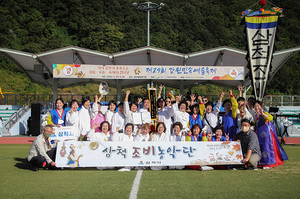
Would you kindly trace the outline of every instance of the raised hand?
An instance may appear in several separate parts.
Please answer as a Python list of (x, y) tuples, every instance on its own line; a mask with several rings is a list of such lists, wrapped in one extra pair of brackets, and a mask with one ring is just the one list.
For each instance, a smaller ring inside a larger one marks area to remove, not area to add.
[(230, 140), (229, 135), (229, 133), (226, 134), (225, 132), (226, 141), (229, 141)]
[(203, 102), (202, 98), (199, 94), (198, 98), (200, 103), (204, 103)]
[(232, 90), (228, 90), (229, 94), (232, 95)]
[(242, 85), (238, 85), (237, 87), (240, 92), (243, 91), (243, 86)]
[(193, 103), (196, 99), (195, 94), (193, 92), (190, 96), (190, 97)]
[(139, 105), (142, 101), (142, 98), (138, 98), (138, 103)]
[(160, 92), (164, 87), (165, 86), (161, 84), (159, 87)]

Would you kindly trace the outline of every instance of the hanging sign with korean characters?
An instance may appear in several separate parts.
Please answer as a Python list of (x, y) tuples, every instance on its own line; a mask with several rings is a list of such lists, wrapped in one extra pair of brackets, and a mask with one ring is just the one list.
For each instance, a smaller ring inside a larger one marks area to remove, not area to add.
[(53, 78), (78, 78), (101, 79), (179, 79), (202, 80), (244, 80), (244, 66), (166, 66), (144, 65), (82, 65), (60, 64), (53, 64)]
[(278, 16), (250, 16), (245, 17), (247, 34), (248, 48), (248, 62), (249, 62), (252, 79), (252, 84), (254, 92), (256, 99), (261, 101), (263, 99), (267, 83), (268, 83), (269, 74), (272, 68), (271, 62), (273, 57), (275, 40), (278, 20)]
[(160, 142), (110, 142), (68, 141), (59, 142), (57, 148), (57, 153), (55, 162), (57, 167), (93, 167), (136, 166), (160, 166), (193, 165), (229, 165), (242, 164), (241, 162), (243, 158), (241, 149), (240, 142)]

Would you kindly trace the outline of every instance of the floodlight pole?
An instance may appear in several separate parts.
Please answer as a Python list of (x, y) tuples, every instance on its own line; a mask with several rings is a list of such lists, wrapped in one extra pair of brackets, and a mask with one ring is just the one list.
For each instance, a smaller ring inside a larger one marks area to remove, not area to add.
[(162, 3), (158, 4), (150, 2), (144, 2), (139, 4), (135, 2), (131, 4), (135, 7), (136, 7), (142, 11), (146, 11), (147, 13), (147, 46), (150, 46), (150, 13), (151, 11), (160, 9), (165, 5)]

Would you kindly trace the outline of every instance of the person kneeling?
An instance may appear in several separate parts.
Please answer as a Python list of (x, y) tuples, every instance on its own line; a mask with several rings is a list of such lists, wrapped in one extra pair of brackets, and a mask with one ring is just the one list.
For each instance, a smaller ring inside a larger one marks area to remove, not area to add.
[(29, 152), (28, 158), (27, 158), (32, 167), (33, 172), (34, 171), (38, 171), (39, 167), (43, 167), (45, 169), (52, 168), (56, 168), (56, 163), (54, 162), (56, 153), (56, 147), (57, 143), (53, 141), (52, 142), (50, 137), (53, 131), (53, 130), (52, 126), (48, 125), (44, 127), (43, 132), (43, 133), (36, 137), (36, 138), (33, 142)]
[(242, 151), (244, 159), (242, 161), (243, 163), (248, 164), (255, 170), (257, 170), (258, 161), (261, 159), (261, 153), (258, 138), (254, 131), (250, 129), (251, 125), (249, 120), (248, 119), (244, 119), (242, 120), (241, 121), (241, 127), (242, 131), (237, 135), (237, 140), (241, 142)]

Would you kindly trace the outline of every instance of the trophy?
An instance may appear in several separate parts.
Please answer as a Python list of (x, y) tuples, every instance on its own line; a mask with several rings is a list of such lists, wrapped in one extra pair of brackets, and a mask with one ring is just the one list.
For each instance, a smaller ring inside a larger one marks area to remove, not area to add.
[(150, 107), (149, 109), (152, 121), (153, 120), (157, 120), (157, 95), (156, 88), (154, 88), (151, 86), (152, 87), (148, 89), (148, 95), (150, 103)]

